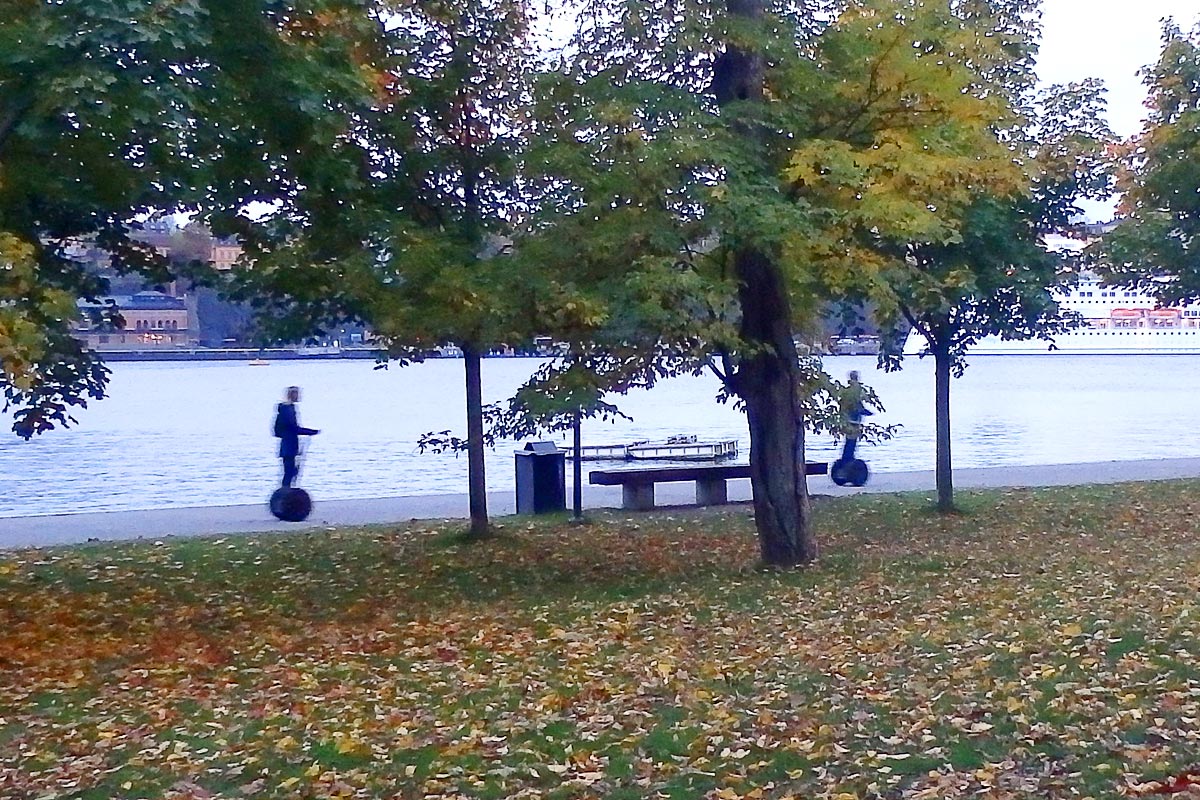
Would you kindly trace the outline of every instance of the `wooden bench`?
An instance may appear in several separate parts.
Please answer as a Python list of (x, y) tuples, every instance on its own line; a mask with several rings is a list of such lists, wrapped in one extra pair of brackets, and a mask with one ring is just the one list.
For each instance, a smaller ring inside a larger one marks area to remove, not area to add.
[[(750, 466), (746, 464), (734, 465), (709, 465), (639, 469), (598, 470), (589, 472), (589, 483), (595, 485), (622, 485), (623, 508), (631, 510), (648, 510), (654, 508), (654, 483), (694, 481), (696, 485), (696, 504), (702, 506), (719, 505), (728, 503), (727, 480), (750, 477)], [(806, 462), (805, 475), (822, 475), (828, 473), (828, 464), (824, 462)]]

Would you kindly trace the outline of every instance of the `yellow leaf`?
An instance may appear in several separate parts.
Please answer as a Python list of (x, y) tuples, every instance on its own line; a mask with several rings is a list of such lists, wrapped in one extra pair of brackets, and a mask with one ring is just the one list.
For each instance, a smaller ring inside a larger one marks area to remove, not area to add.
[(1077, 622), (1064, 627), (1062, 630), (1062, 634), (1067, 637), (1074, 637), (1082, 634), (1082, 628)]
[(354, 754), (362, 751), (367, 747), (364, 743), (348, 736), (339, 739), (336, 748), (337, 752), (341, 754)]
[(570, 705), (569, 699), (556, 691), (550, 691), (538, 700), (538, 706), (543, 709), (552, 711), (564, 709)]

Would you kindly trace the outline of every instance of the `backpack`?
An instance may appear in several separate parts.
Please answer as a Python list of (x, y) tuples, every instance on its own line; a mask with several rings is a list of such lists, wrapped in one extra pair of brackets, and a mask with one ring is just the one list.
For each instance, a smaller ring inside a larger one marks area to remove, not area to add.
[(286, 431), (282, 418), (281, 409), (277, 411), (277, 414), (274, 423), (274, 427), (273, 432), (275, 437), (281, 438), (285, 435)]

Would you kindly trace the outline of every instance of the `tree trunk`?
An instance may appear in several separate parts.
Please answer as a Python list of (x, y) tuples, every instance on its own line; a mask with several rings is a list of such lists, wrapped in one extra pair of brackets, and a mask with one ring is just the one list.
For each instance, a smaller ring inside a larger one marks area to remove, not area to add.
[[(470, 526), (469, 537), (473, 539), (483, 539), (491, 536), (487, 508), (485, 469), (485, 447), (481, 379), (482, 351), (478, 338), (462, 345), (465, 366), (466, 386), (468, 482)], [(473, 108), (469, 102), (463, 102), (460, 108), (462, 129), (464, 137), (460, 144), (462, 171), (461, 181), (464, 207), (463, 230), (465, 237), (471, 244), (478, 260), (483, 245), (478, 194), (478, 170), (470, 136), (474, 123)]]
[(935, 477), (937, 492), (937, 509), (941, 512), (950, 512), (955, 510), (953, 492), (951, 449), (950, 404), (951, 358), (949, 353), (935, 349), (933, 354), (935, 362), (935, 382), (936, 460)]
[(573, 468), (573, 517), (577, 520), (582, 519), (582, 455), (581, 432), (581, 411), (577, 408), (574, 413), (573, 424), (573, 450), (572, 454)]
[[(762, 561), (769, 565), (789, 566), (811, 562), (818, 554), (812, 530), (804, 465), (803, 425), (798, 417), (797, 387), (798, 365), (792, 329), (789, 297), (781, 269), (767, 254), (752, 246), (744, 246), (735, 253), (734, 260), (742, 318), (740, 331), (747, 347), (733, 378), (734, 389), (746, 405), (751, 444), (750, 461), (756, 523)], [(712, 87), (718, 106), (764, 102), (764, 61), (760, 54), (727, 41), (724, 52), (715, 60)], [(726, 0), (730, 19), (759, 20), (763, 15), (763, 0)], [(733, 122), (751, 154), (761, 142), (762, 132), (751, 123)], [(755, 174), (737, 176), (731, 172), (730, 179), (774, 179), (768, 158), (759, 164), (744, 168)]]
[(791, 328), (788, 297), (779, 268), (761, 253), (747, 249), (735, 254), (742, 317), (741, 334), (753, 349), (743, 357), (736, 373), (735, 387), (746, 406), (751, 444), (750, 455), (751, 478), (756, 522), (762, 561), (768, 565), (790, 566), (812, 562), (819, 551), (812, 531), (804, 463), (804, 428), (798, 417), (799, 404), (796, 395), (798, 364)]
[(476, 539), (488, 538), (491, 532), (488, 519), (485, 472), (485, 448), (482, 403), (481, 372), (482, 358), (479, 346), (472, 344), (462, 346), (464, 359), (466, 384), (468, 476), (470, 527), (469, 536)]

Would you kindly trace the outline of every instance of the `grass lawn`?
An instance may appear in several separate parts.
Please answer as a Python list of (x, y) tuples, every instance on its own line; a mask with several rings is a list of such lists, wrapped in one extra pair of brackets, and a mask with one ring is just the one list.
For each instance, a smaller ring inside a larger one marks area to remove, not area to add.
[(787, 798), (1114, 797), (1179, 789), (1200, 759), (1200, 483), (1172, 483), (960, 494), (964, 514), (941, 519), (917, 496), (861, 496), (815, 503), (824, 555), (816, 568), (782, 573), (755, 571), (756, 543), (748, 507), (599, 515), (587, 526), (509, 518), (492, 544), (463, 545), (454, 526), (419, 525), (0, 553), (0, 798), (393, 798)]

